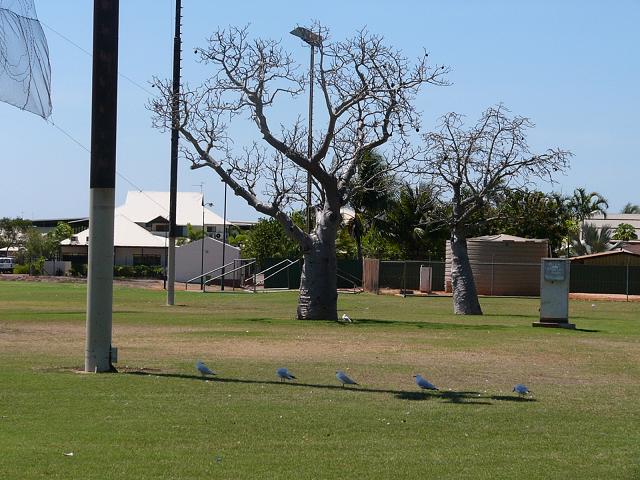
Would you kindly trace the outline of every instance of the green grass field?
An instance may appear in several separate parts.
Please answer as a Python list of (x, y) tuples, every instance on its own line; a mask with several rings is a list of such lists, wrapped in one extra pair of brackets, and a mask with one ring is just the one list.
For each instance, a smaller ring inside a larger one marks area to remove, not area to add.
[[(405, 298), (364, 294), (340, 296), (339, 308), (357, 321), (352, 325), (294, 320), (296, 293), (252, 294), (177, 292), (177, 306), (167, 308), (163, 291), (116, 287), (113, 342), (119, 349), (119, 374), (79, 374), (83, 361), (86, 288), (82, 285), (66, 284), (0, 282), (0, 479), (95, 479), (222, 478), (229, 479), (416, 478), (459, 479), (640, 479), (640, 303), (572, 301), (570, 311), (579, 331), (531, 328), (538, 315), (538, 299), (482, 298), (484, 317), (454, 317), (450, 298)], [(437, 393), (418, 392), (411, 375), (419, 372), (442, 389)], [(193, 367), (200, 358), (219, 374), (214, 381), (202, 381)], [(345, 369), (361, 386), (342, 389), (334, 378), (335, 369)], [(299, 378), (296, 383), (280, 384), (274, 372), (285, 365)], [(510, 390), (521, 381), (535, 392), (531, 398), (520, 400)]]

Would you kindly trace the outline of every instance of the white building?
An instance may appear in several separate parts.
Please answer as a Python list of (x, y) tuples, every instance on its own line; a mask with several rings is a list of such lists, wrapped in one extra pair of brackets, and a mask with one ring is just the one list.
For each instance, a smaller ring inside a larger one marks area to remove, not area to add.
[(596, 214), (585, 219), (584, 223), (594, 224), (599, 230), (605, 226), (609, 226), (612, 233), (620, 224), (625, 223), (633, 226), (639, 239), (640, 237), (640, 214), (607, 213), (606, 219), (602, 214)]
[[(154, 234), (164, 236), (168, 235), (169, 225), (169, 207), (170, 203), (169, 192), (135, 191), (128, 191), (124, 205), (116, 208), (116, 215), (120, 214)], [(207, 234), (214, 238), (222, 239), (224, 219), (204, 206), (202, 193), (196, 192), (177, 192), (176, 224), (178, 229), (178, 236), (187, 236), (187, 225), (191, 225), (194, 230), (201, 230), (204, 223)], [(230, 224), (226, 222), (227, 230)]]
[[(125, 203), (115, 209), (114, 220), (114, 264), (131, 266), (140, 265), (166, 266), (167, 256), (169, 221), (169, 192), (159, 192), (129, 191)], [(194, 230), (202, 230), (203, 224), (208, 236), (222, 240), (224, 219), (203, 205), (203, 195), (197, 192), (178, 192), (177, 197), (176, 222), (179, 236), (187, 236), (189, 223)], [(201, 242), (176, 248), (176, 270), (181, 276), (177, 281), (185, 281), (200, 274), (201, 256), (202, 249)], [(61, 242), (61, 259), (86, 265), (88, 256), (89, 227)], [(211, 240), (205, 243), (205, 264), (211, 266), (210, 270), (222, 264), (222, 241)], [(224, 257), (232, 260), (240, 256), (239, 249), (226, 244)], [(191, 257), (197, 249), (197, 262)], [(182, 255), (178, 252), (187, 246)], [(186, 265), (180, 265), (181, 257)]]
[[(194, 241), (184, 245), (176, 249), (176, 282), (186, 282), (198, 276), (203, 272), (210, 272), (223, 266), (223, 249), (224, 251), (224, 264), (232, 264), (225, 269), (228, 272), (233, 269), (233, 261), (240, 259), (240, 249), (236, 247), (226, 244), (218, 240), (207, 237), (204, 240), (204, 250), (203, 247), (203, 240)], [(210, 277), (216, 277), (222, 273), (221, 269), (212, 273)], [(225, 279), (225, 284), (229, 284), (233, 276), (231, 275)]]

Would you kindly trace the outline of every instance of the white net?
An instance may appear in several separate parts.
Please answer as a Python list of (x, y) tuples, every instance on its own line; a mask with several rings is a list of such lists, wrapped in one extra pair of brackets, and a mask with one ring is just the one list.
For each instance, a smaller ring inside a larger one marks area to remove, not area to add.
[(51, 113), (51, 72), (48, 48), (46, 38), (37, 17), (33, 0), (0, 0), (0, 100), (38, 115), (46, 119)]

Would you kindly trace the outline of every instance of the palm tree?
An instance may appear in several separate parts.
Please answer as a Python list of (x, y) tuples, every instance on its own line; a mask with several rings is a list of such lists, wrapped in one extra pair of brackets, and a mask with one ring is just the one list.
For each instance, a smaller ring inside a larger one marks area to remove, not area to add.
[(567, 206), (571, 213), (573, 218), (582, 222), (587, 218), (598, 213), (602, 214), (605, 219), (606, 217), (606, 210), (609, 206), (607, 201), (602, 195), (597, 192), (593, 192), (587, 193), (585, 188), (581, 187), (575, 189), (573, 195), (567, 199)]
[(623, 208), (620, 213), (625, 214), (640, 214), (640, 205), (634, 204), (628, 202)]
[(381, 233), (398, 245), (402, 252), (404, 257), (418, 259), (427, 254), (437, 254), (440, 245), (444, 245), (443, 228), (437, 229), (428, 228), (429, 221), (437, 207), (438, 203), (437, 194), (431, 185), (423, 184), (412, 186), (406, 183), (395, 193), (395, 197), (388, 207), (385, 214), (377, 218), (374, 223)]
[(573, 239), (572, 244), (575, 253), (579, 255), (585, 255), (607, 251), (610, 245), (611, 239), (611, 227), (608, 225), (604, 225), (599, 229), (594, 225), (590, 223), (584, 223), (581, 230), (582, 235), (582, 239)]
[(345, 221), (345, 226), (356, 242), (358, 259), (362, 261), (362, 237), (365, 231), (369, 229), (377, 216), (383, 213), (393, 198), (393, 193), (397, 186), (397, 181), (394, 175), (390, 170), (383, 156), (375, 151), (368, 151), (360, 158), (357, 165), (357, 172), (354, 180), (353, 193), (349, 203), (354, 211), (353, 216)]

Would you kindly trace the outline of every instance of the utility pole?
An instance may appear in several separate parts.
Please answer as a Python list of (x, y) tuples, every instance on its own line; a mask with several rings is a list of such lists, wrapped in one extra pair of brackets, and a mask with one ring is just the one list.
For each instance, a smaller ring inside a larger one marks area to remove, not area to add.
[(172, 119), (171, 142), (170, 187), (170, 215), (168, 258), (167, 305), (174, 305), (175, 301), (175, 251), (177, 232), (176, 222), (177, 194), (177, 177), (179, 129), (179, 104), (180, 82), (181, 44), (181, 0), (176, 0), (173, 63), (172, 98)]
[[(315, 47), (320, 48), (323, 40), (321, 36), (303, 27), (297, 27), (289, 33), (301, 39), (310, 46), (309, 91), (308, 120), (307, 155), (309, 163), (312, 163), (313, 153), (313, 99), (314, 77), (314, 63)], [(306, 206), (306, 221), (307, 233), (311, 233), (311, 226), (312, 220), (311, 216), (312, 194), (312, 177), (309, 169), (307, 173)]]
[(115, 371), (113, 364), (117, 359), (111, 346), (112, 334), (112, 311), (113, 289), (115, 184), (116, 160), (117, 92), (118, 68), (118, 38), (119, 0), (94, 0), (92, 91), (90, 194), (90, 207), (88, 261), (85, 367), (85, 372), (104, 372)]

